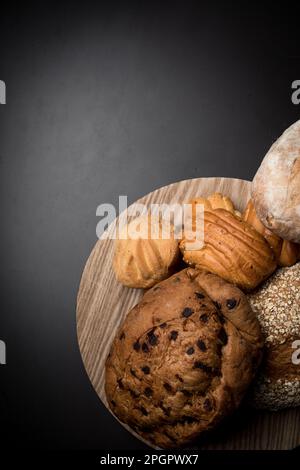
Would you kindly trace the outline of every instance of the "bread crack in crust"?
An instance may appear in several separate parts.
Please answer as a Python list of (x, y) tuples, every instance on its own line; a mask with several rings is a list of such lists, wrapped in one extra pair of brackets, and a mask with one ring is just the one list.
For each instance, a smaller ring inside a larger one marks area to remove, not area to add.
[(160, 447), (175, 447), (189, 443), (203, 432), (214, 427), (220, 420), (238, 406), (261, 360), (262, 340), (259, 324), (251, 309), (245, 296), (239, 289), (211, 273), (188, 268), (178, 273), (146, 292), (140, 303), (129, 312), (114, 341), (106, 365), (106, 393), (109, 404), (115, 415), (147, 440)]

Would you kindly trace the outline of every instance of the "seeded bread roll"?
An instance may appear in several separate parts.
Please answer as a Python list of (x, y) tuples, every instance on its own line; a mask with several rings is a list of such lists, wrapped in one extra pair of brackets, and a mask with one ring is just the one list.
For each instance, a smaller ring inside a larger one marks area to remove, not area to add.
[(300, 364), (297, 358), (300, 354), (300, 262), (291, 267), (281, 268), (256, 291), (248, 296), (250, 303), (260, 322), (265, 339), (265, 353), (261, 369), (251, 395), (252, 402), (255, 407), (276, 410), (288, 407), (300, 406)]
[(263, 343), (259, 324), (251, 309), (246, 297), (239, 289), (213, 274), (188, 268), (160, 283), (145, 293), (141, 301), (129, 312), (114, 341), (106, 365), (106, 392), (108, 403), (115, 415), (147, 440), (160, 447), (175, 447), (189, 443), (203, 432), (216, 426), (222, 418), (237, 408), (260, 363)]

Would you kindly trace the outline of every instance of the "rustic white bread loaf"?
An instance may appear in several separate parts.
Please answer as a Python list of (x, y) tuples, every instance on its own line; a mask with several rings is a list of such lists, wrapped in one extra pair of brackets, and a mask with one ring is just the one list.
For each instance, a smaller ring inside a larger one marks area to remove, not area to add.
[(273, 232), (282, 238), (293, 242), (300, 243), (300, 119), (287, 129), (272, 146), (266, 155), (254, 178), (252, 185), (252, 197), (257, 214), (262, 223)]

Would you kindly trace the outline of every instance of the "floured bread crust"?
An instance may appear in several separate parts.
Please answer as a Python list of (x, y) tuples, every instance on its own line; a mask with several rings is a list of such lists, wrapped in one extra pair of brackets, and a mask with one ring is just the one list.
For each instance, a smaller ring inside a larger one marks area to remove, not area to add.
[(252, 185), (252, 197), (257, 214), (262, 223), (276, 234), (282, 238), (293, 242), (300, 243), (300, 119), (287, 129), (272, 146), (266, 155), (254, 178)]

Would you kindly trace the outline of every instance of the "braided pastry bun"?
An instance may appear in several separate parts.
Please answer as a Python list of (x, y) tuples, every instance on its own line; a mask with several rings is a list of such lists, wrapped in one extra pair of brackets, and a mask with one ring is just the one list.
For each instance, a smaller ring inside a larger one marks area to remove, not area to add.
[[(132, 221), (121, 230), (119, 237), (115, 243), (115, 249), (113, 262), (113, 266), (117, 280), (128, 287), (139, 288), (147, 288), (151, 287), (158, 282), (168, 277), (172, 274), (174, 266), (179, 258), (180, 253), (178, 243), (174, 236), (174, 227), (172, 224), (168, 225), (165, 221), (153, 216), (140, 216)], [(170, 229), (169, 238), (165, 239), (162, 235), (164, 231)], [(153, 237), (153, 231), (154, 225), (158, 237)], [(137, 231), (138, 235), (133, 238), (133, 228)]]
[(231, 200), (228, 196), (223, 195), (220, 193), (214, 193), (206, 198), (202, 197), (195, 198), (190, 201), (192, 205), (192, 212), (194, 217), (196, 213), (195, 210), (195, 206), (198, 204), (203, 204), (205, 210), (224, 209), (238, 216), (241, 216), (241, 213), (235, 209), (233, 204)]
[(205, 269), (218, 275), (224, 279), (240, 287), (245, 290), (252, 290), (273, 273), (277, 265), (274, 253), (265, 238), (250, 225), (237, 216), (225, 209), (204, 209), (204, 245), (201, 249), (195, 250), (189, 250), (185, 247), (190, 240), (185, 238), (180, 243), (180, 248), (183, 254), (183, 258), (186, 263), (197, 268)]

